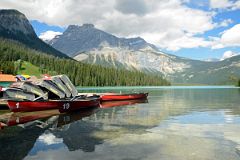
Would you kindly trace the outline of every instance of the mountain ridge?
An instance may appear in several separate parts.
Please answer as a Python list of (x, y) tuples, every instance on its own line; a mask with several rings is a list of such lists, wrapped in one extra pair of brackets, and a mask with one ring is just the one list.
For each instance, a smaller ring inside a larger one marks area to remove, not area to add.
[(32, 26), (24, 14), (16, 10), (10, 9), (4, 9), (0, 10), (0, 37), (8, 39), (15, 40), (22, 43), (27, 46), (33, 49), (48, 53), (49, 54), (60, 57), (69, 58), (69, 57), (57, 50), (53, 48), (49, 45), (44, 42), (40, 39), (39, 39), (34, 30)]
[(82, 26), (74, 25), (69, 25), (67, 29), (63, 32), (63, 34), (56, 37), (49, 41), (49, 44), (55, 48), (72, 57), (82, 52), (89, 51), (95, 48), (95, 49), (101, 47), (102, 44), (107, 43), (109, 46), (114, 47), (128, 48), (133, 50), (137, 50), (146, 46), (150, 46), (156, 49), (156, 48), (158, 48), (153, 45), (148, 43), (143, 39), (141, 37), (129, 38), (120, 38), (118, 37), (101, 30), (97, 29), (93, 24), (83, 24)]

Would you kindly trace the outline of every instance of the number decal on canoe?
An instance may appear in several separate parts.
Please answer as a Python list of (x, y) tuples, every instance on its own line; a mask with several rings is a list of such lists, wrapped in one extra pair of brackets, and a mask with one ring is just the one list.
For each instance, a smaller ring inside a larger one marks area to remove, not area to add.
[(16, 103), (16, 108), (19, 108), (19, 103)]
[(70, 108), (70, 104), (68, 103), (64, 103), (63, 105), (63, 109), (67, 109), (66, 110)]

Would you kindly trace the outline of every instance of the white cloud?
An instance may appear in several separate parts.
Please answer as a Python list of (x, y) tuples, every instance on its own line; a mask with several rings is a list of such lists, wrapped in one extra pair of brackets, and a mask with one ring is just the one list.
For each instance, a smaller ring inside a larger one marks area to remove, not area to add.
[(210, 7), (213, 8), (226, 8), (232, 6), (232, 3), (230, 1), (226, 0), (210, 0)]
[(231, 51), (228, 51), (224, 52), (224, 53), (221, 59), (222, 60), (233, 57), (234, 56), (240, 55), (238, 54), (240, 53), (236, 53)]
[(182, 48), (189, 48), (206, 47), (211, 46), (211, 42), (207, 41), (203, 38), (199, 37), (196, 37), (190, 34), (186, 34), (183, 32), (175, 33), (177, 32), (172, 31), (160, 37), (156, 37), (154, 40), (156, 41), (152, 41), (152, 37), (156, 36), (153, 34), (151, 34), (143, 36), (147, 41), (151, 41), (152, 43), (160, 45), (159, 46), (159, 47), (168, 49), (169, 50), (176, 51)]
[(240, 1), (239, 0), (235, 2), (233, 7), (232, 8), (233, 10), (240, 9)]
[(222, 42), (225, 44), (240, 45), (240, 24), (238, 24), (229, 29), (223, 32), (222, 36), (221, 37)]
[(217, 49), (221, 48), (228, 47), (240, 46), (240, 24), (237, 24), (235, 25), (231, 28), (227, 30), (225, 30), (222, 34), (220, 38), (216, 37), (213, 38), (212, 50), (213, 49)]
[(39, 37), (41, 39), (44, 41), (48, 41), (54, 38), (55, 36), (63, 34), (60, 32), (51, 31), (47, 31), (42, 33), (41, 33)]
[(220, 22), (218, 26), (221, 27), (226, 27), (230, 24), (234, 22), (233, 21), (232, 19), (227, 19), (223, 20), (221, 23)]
[[(177, 50), (183, 48), (187, 48), (207, 46), (208, 42), (203, 38), (199, 38), (199, 35), (216, 27), (216, 25), (212, 19), (215, 13), (191, 8), (185, 6), (186, 0), (142, 0), (130, 1), (124, 0), (124, 2), (117, 0), (93, 0), (89, 1), (83, 0), (50, 0), (1, 0), (0, 3), (1, 8), (15, 8), (22, 12), (29, 18), (32, 20), (38, 20), (46, 23), (50, 25), (68, 26), (70, 24), (94, 23), (96, 27), (121, 37), (141, 36), (151, 43), (155, 43), (156, 45), (169, 50)], [(130, 4), (137, 4), (133, 7), (129, 7)]]
[(214, 9), (228, 9), (235, 10), (240, 8), (240, 1), (238, 1), (238, 0), (234, 2), (229, 0), (210, 0), (210, 7)]
[(52, 133), (46, 133), (42, 134), (41, 136), (39, 136), (38, 140), (41, 142), (45, 143), (47, 145), (56, 144), (64, 142), (62, 141), (64, 140), (60, 138), (56, 138)]

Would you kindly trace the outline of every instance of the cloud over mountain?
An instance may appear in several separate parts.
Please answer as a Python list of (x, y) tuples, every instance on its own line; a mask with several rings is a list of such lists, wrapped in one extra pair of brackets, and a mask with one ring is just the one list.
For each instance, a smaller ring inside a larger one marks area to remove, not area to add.
[[(60, 0), (43, 0), (39, 1), (35, 0), (18, 0), (18, 3), (12, 3), (17, 1), (15, 0), (3, 0), (0, 2), (1, 8), (15, 8), (25, 13), (31, 20), (36, 19), (51, 25), (66, 26), (70, 24), (76, 24), (91, 23), (96, 25), (94, 26), (121, 37), (127, 37), (140, 36), (152, 43), (164, 49), (171, 50), (178, 50), (182, 48), (189, 48), (206, 46), (206, 40), (197, 36), (214, 28), (215, 24), (212, 19), (214, 13), (192, 8), (185, 5), (185, 0), (160, 0), (162, 1), (154, 0), (97, 0), (93, 1), (77, 0), (70, 0), (66, 1)], [(186, 39), (186, 43), (182, 41)]]
[(215, 37), (213, 43), (212, 48), (215, 49), (223, 48), (227, 47), (231, 47), (240, 46), (240, 24), (237, 24), (232, 27), (232, 28), (225, 30), (219, 38), (217, 37)]
[(42, 33), (41, 33), (39, 37), (41, 39), (44, 41), (48, 41), (53, 39), (55, 36), (63, 34), (60, 32), (51, 31), (47, 31)]
[(224, 52), (224, 53), (221, 59), (222, 60), (233, 57), (234, 56), (240, 55), (238, 54), (240, 53), (236, 53), (231, 51), (228, 51)]
[[(65, 27), (71, 24), (81, 25), (85, 23), (90, 23), (101, 29), (120, 37), (134, 37), (138, 36), (142, 37), (147, 41), (154, 44), (160, 48), (170, 51), (176, 51), (183, 49), (203, 47), (214, 48), (221, 48), (225, 46), (233, 46), (231, 41), (225, 42), (225, 36), (228, 32), (224, 33), (218, 37), (215, 35), (210, 38), (204, 34), (219, 27), (225, 28), (234, 22), (232, 19), (228, 18), (215, 21), (217, 12), (216, 9), (235, 9), (240, 8), (240, 1), (218, 0), (211, 0), (208, 4), (210, 9), (200, 9), (196, 7), (190, 7), (191, 1), (187, 0), (103, 0), (93, 0), (89, 1), (83, 0), (50, 0), (52, 1), (44, 0), (1, 0), (0, 4), (1, 8), (15, 8), (26, 14), (29, 19), (46, 23), (49, 25), (55, 25)], [(219, 45), (216, 44), (220, 41)], [(235, 46), (238, 43), (234, 43)]]

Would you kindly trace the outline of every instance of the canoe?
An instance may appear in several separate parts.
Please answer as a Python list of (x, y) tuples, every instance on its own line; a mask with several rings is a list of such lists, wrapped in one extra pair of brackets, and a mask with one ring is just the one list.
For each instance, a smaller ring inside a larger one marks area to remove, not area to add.
[(144, 99), (139, 99), (129, 100), (113, 101), (105, 101), (101, 102), (100, 107), (101, 108), (109, 108), (121, 106), (125, 106), (137, 104), (142, 103), (148, 103), (148, 101), (145, 97)]
[(100, 96), (102, 102), (103, 101), (112, 101), (127, 100), (142, 99), (143, 99), (147, 98), (148, 94), (149, 93), (138, 93), (124, 94), (108, 93), (106, 94), (104, 94)]
[(99, 97), (95, 97), (93, 98), (77, 99), (73, 101), (69, 100), (60, 100), (42, 101), (22, 101), (8, 100), (8, 105), (9, 109), (13, 112), (25, 112), (38, 111), (52, 109), (59, 109), (60, 112), (64, 112), (76, 110), (84, 108), (95, 107), (99, 106), (100, 102), (100, 98)]

